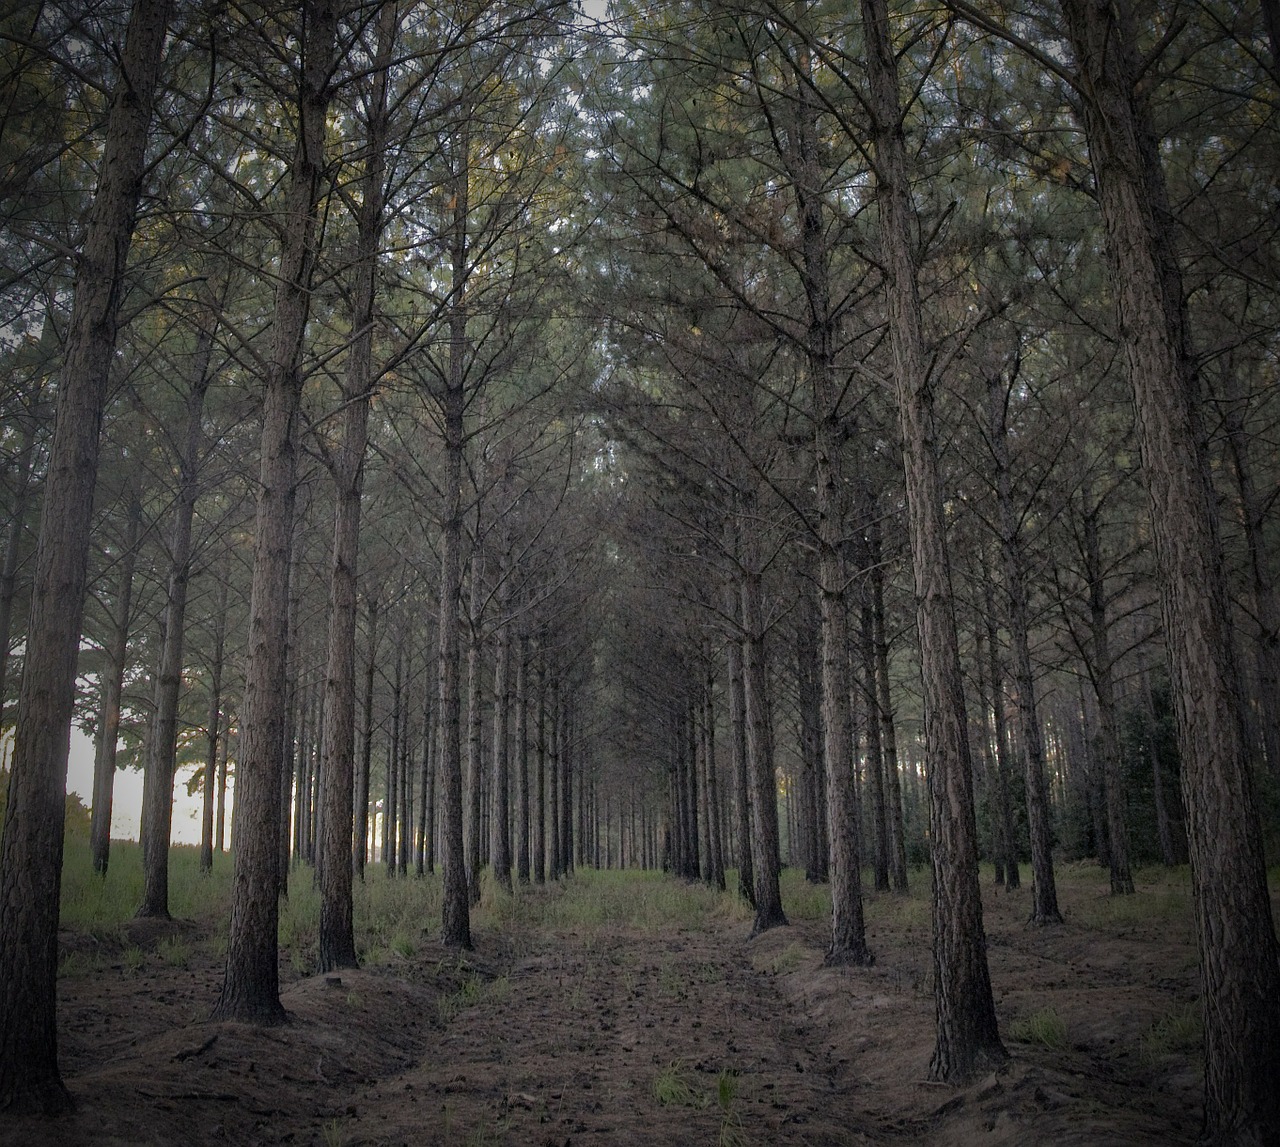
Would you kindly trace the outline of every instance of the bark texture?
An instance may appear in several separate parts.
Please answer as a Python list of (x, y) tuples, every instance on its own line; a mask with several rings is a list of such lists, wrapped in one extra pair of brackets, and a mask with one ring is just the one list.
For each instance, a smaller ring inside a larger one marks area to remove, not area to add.
[(357, 579), (364, 464), (367, 445), (376, 275), (382, 227), (388, 124), (389, 67), (398, 23), (397, 3), (385, 1), (379, 10), (376, 55), (368, 82), (365, 160), (363, 166), (351, 308), (352, 339), (344, 383), (341, 440), (331, 466), (336, 494), (323, 712), (321, 789), (322, 831), (317, 859), (317, 878), (321, 901), (319, 929), (319, 971), (357, 966), (353, 924), (351, 852), (354, 820)]
[(124, 286), (124, 277), (145, 170), (146, 147), (172, 0), (139, 0), (132, 10), (110, 108), (98, 179), (78, 263), (41, 518), (7, 804), (0, 847), (0, 1111), (59, 1113), (72, 1105), (57, 1068), (56, 1003), (57, 935), (67, 768), (77, 655), (84, 603), (93, 493), (98, 467), (101, 423)]
[(1180, 752), (1205, 1008), (1205, 1136), (1213, 1140), (1263, 1143), (1280, 1137), (1280, 970), (1232, 640), (1229, 605), (1202, 419), (1199, 385), (1193, 370), (1180, 272), (1170, 243), (1174, 230), (1156, 142), (1138, 97), (1139, 66), (1128, 3), (1060, 0), (1078, 72), (1078, 88), (1113, 269), (1117, 304), (1135, 406), (1140, 449), (1150, 504)]
[(261, 460), (254, 542), (245, 699), (243, 707), (234, 817), (235, 857), (227, 964), (221, 993), (212, 1018), (263, 1024), (283, 1023), (286, 1017), (278, 996), (278, 907), (282, 878), (281, 842), (284, 823), (282, 784), (287, 782), (285, 749), (289, 596), (297, 458), (297, 425), (302, 383), (298, 366), (308, 316), (327, 116), (338, 16), (332, 0), (303, 0), (301, 38), (302, 50), (298, 137), (285, 200), (270, 353), (264, 384)]
[(1008, 1056), (999, 1039), (990, 982), (981, 909), (972, 772), (937, 459), (932, 388), (926, 365), (913, 246), (908, 176), (896, 63), (885, 0), (860, 0), (871, 94), (875, 167), (883, 259), (888, 277), (889, 325), (902, 436), (924, 699), (933, 879), (933, 941), (937, 1039), (928, 1074), (937, 1081), (963, 1080), (1002, 1062)]

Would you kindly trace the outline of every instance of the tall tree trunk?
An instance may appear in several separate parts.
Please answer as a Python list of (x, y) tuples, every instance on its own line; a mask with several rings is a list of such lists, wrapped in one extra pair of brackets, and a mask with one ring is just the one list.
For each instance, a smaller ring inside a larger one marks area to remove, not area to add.
[(1152, 515), (1166, 647), (1170, 661), (1190, 850), (1205, 1008), (1205, 1136), (1211, 1139), (1280, 1140), (1280, 968), (1232, 640), (1222, 552), (1179, 269), (1172, 248), (1173, 227), (1157, 145), (1137, 94), (1139, 68), (1129, 7), (1084, 0), (1060, 0), (1080, 76), (1079, 95), (1114, 271), (1114, 286), (1135, 403), (1139, 444)]
[(1030, 652), (1025, 566), (1020, 526), (1012, 497), (1012, 482), (1007, 437), (1007, 401), (1009, 392), (994, 373), (988, 380), (989, 442), (994, 462), (1004, 574), (1005, 602), (1024, 767), (1033, 882), (1030, 923), (1043, 925), (1063, 922), (1057, 902), (1043, 745), (1035, 694), (1034, 672)]
[(870, 508), (871, 573), (876, 655), (877, 709), (881, 723), (881, 740), (886, 781), (892, 881), (895, 892), (907, 893), (908, 889), (904, 818), (889, 670), (889, 644), (885, 619), (883, 556), (878, 509), (873, 502)]
[(192, 557), (192, 526), (197, 496), (205, 398), (211, 381), (209, 369), (216, 321), (211, 298), (205, 306), (194, 349), (186, 413), (186, 434), (179, 466), (179, 487), (175, 501), (169, 547), (170, 569), (163, 627), (164, 637), (156, 686), (156, 706), (147, 743), (140, 833), (143, 874), (142, 900), (135, 915), (168, 919), (168, 866), (172, 820), (173, 786), (186, 624), (185, 618)]
[(467, 762), (466, 865), (469, 905), (474, 906), (480, 903), (481, 893), (480, 871), (483, 863), (481, 839), (483, 830), (482, 815), (484, 797), (482, 715), (483, 594), (484, 556), (480, 546), (479, 520), (480, 510), (477, 506), (476, 543), (471, 556), (469, 607), (468, 611), (467, 688)]
[(354, 806), (355, 825), (353, 851), (353, 867), (355, 875), (363, 882), (369, 846), (369, 804), (373, 735), (373, 701), (376, 666), (378, 603), (376, 597), (368, 600), (368, 648), (364, 671), (364, 678), (361, 756), (355, 779)]
[(114, 778), (121, 717), (121, 704), (128, 645), (133, 583), (141, 521), (141, 502), (131, 489), (124, 545), (121, 554), (110, 641), (103, 674), (94, 767), (90, 846), (94, 871), (105, 877), (109, 866), (110, 836), (113, 808)]
[(215, 849), (220, 854), (225, 852), (227, 774), (229, 765), (232, 730), (235, 725), (234, 713), (228, 712), (226, 722), (226, 730), (222, 743), (218, 769), (218, 782), (215, 815)]
[[(413, 794), (413, 771), (410, 767), (412, 755), (412, 678), (412, 646), (406, 653), (403, 699), (401, 705), (401, 731), (398, 741), (398, 765), (397, 769), (399, 818), (400, 829), (397, 839), (397, 853), (396, 866), (398, 875), (407, 877), (413, 830), (412, 816)], [(414, 627), (411, 620), (406, 626), (407, 632), (413, 632)]]
[[(867, 599), (860, 609), (860, 658), (862, 674), (859, 690), (864, 700), (864, 710), (866, 714), (867, 768), (871, 785), (873, 808), (872, 822), (875, 835), (874, 862), (874, 882), (876, 891), (890, 891), (889, 858), (890, 844), (884, 764), (876, 686), (874, 620), (872, 604)], [(869, 598), (870, 587), (865, 585), (864, 590)]]
[(1083, 489), (1085, 558), (1090, 614), (1090, 646), (1089, 671), (1099, 712), (1099, 741), (1103, 763), (1110, 887), (1113, 895), (1133, 894), (1134, 885), (1129, 863), (1129, 848), (1124, 794), (1120, 770), (1120, 752), (1113, 677), (1113, 661), (1110, 649), (1104, 576), (1098, 532), (1098, 517), (1102, 503), (1093, 504), (1087, 482)]
[(399, 773), (402, 721), (404, 662), (403, 635), (397, 643), (394, 681), (392, 697), (391, 734), (387, 755), (384, 795), (384, 820), (382, 846), (382, 860), (389, 878), (396, 876), (399, 811)]
[[(755, 904), (755, 887), (751, 851), (751, 810), (744, 685), (742, 667), (743, 635), (735, 629), (725, 644), (730, 746), (730, 766), (733, 785), (733, 802), (739, 894), (754, 910)], [(735, 628), (741, 615), (741, 596), (733, 580), (727, 579), (724, 588), (725, 614)], [(736, 528), (731, 518), (726, 524), (726, 548), (731, 555), (736, 553)]]
[(563, 875), (562, 861), (561, 828), (562, 823), (561, 808), (562, 802), (560, 756), (562, 749), (562, 737), (563, 719), (559, 677), (557, 673), (552, 682), (552, 705), (550, 711), (550, 727), (548, 795), (548, 813), (551, 831), (550, 846), (550, 878), (555, 881)]
[(467, 285), (469, 192), (468, 161), (469, 138), (465, 130), (459, 148), (461, 155), (453, 175), (453, 217), (450, 235), (450, 256), (453, 280), (447, 324), (449, 336), (447, 375), (439, 398), (445, 451), (443, 490), (444, 511), (441, 535), (440, 657), (439, 661), (442, 792), (442, 942), (451, 947), (471, 949), (467, 853), (464, 829), (463, 772), (461, 737), (461, 694), (462, 550), (464, 526), (463, 467), (467, 439), (465, 426), (467, 357)]
[(202, 825), (199, 863), (201, 873), (212, 872), (214, 843), (214, 827), (219, 748), (226, 735), (222, 728), (222, 681), (224, 668), (228, 582), (225, 576), (218, 581), (218, 595), (215, 611), (212, 657), (209, 666), (209, 706), (206, 733), (207, 748), (203, 781), (202, 804)]
[[(22, 437), (17, 457), (15, 489), (6, 536), (4, 557), (0, 569), (0, 732), (4, 727), (4, 711), (7, 694), (7, 683), (13, 608), (17, 591), (17, 573), (19, 566), (19, 553), (26, 528), (27, 507), (33, 484), (33, 459), (35, 452), (37, 418), (32, 415), (23, 420)], [(50, 325), (51, 316), (46, 321), (46, 326)]]
[[(495, 880), (505, 891), (512, 892), (512, 873), (509, 796), (510, 784), (510, 665), (511, 657), (509, 624), (500, 618), (497, 632), (494, 665), (493, 763), (490, 838), (490, 863)], [(499, 599), (499, 613), (503, 611), (504, 603)]]
[(984, 556), (982, 560), (983, 576), (983, 598), (992, 707), (996, 777), (997, 813), (999, 817), (1006, 890), (1020, 889), (1019, 853), (1011, 790), (1013, 783), (1004, 695), (1004, 673), (999, 646), (999, 636), (994, 603), (994, 592)]
[(428, 679), (428, 692), (423, 717), (424, 722), (422, 788), (420, 815), (418, 875), (434, 874), (436, 861), (435, 842), (436, 802), (436, 783), (438, 744), (434, 705), (435, 698), (434, 685)]
[(517, 641), (516, 690), (517, 836), (517, 854), (516, 858), (517, 880), (522, 885), (529, 885), (531, 876), (530, 853), (530, 829), (528, 683), (529, 637), (521, 632)]
[(760, 574), (748, 568), (741, 578), (742, 658), (747, 767), (751, 817), (750, 845), (754, 878), (754, 905), (753, 936), (788, 922), (782, 906), (779, 880), (780, 866), (776, 776), (769, 719)]
[[(722, 892), (726, 888), (722, 821), (721, 814), (722, 806), (716, 758), (714, 687), (714, 674), (709, 666), (704, 689), (704, 717), (703, 722), (706, 768), (706, 783), (711, 861), (711, 884)], [(708, 656), (708, 666), (712, 665)]]
[(57, 1066), (56, 1006), (57, 935), (69, 738), (84, 599), (94, 485), (98, 468), (101, 423), (124, 286), (124, 276), (145, 169), (145, 154), (154, 96), (172, 0), (138, 0), (132, 10), (109, 112), (96, 192), (90, 206), (75, 281), (37, 549), (12, 765), (0, 849), (0, 1111), (56, 1114), (72, 1106)]
[(999, 1039), (990, 982), (980, 896), (971, 760), (952, 594), (934, 424), (933, 387), (926, 363), (915, 265), (908, 174), (897, 71), (885, 0), (860, 0), (871, 94), (875, 173), (883, 255), (888, 281), (889, 326), (903, 443), (909, 526), (913, 559), (927, 743), (933, 881), (934, 959), (937, 1041), (929, 1070), (930, 1078), (940, 1081), (962, 1080), (1003, 1061), (1007, 1055)]
[(348, 353), (344, 383), (341, 441), (331, 465), (336, 499), (330, 580), (328, 636), (324, 688), (324, 723), (321, 754), (323, 763), (321, 797), (323, 832), (317, 862), (317, 880), (320, 894), (319, 971), (357, 966), (352, 917), (352, 846), (354, 814), (357, 579), (363, 481), (372, 368), (372, 351), (378, 257), (384, 221), (389, 73), (399, 20), (399, 3), (385, 0), (379, 9), (375, 55), (366, 83), (366, 150), (361, 182), (351, 308), (352, 343)]
[(801, 804), (801, 843), (806, 879), (814, 883), (827, 881), (829, 873), (829, 858), (825, 834), (819, 829), (819, 817), (825, 820), (827, 813), (818, 771), (823, 768), (822, 746), (821, 667), (817, 637), (818, 625), (816, 604), (811, 593), (800, 594), (794, 626), (795, 637), (796, 678), (801, 768), (800, 786)]
[(264, 1024), (283, 1023), (286, 1017), (279, 999), (278, 956), (278, 908), (282, 874), (279, 853), (284, 734), (288, 604), (296, 478), (297, 425), (302, 383), (298, 365), (308, 316), (319, 196), (337, 21), (333, 0), (302, 0), (302, 51), (298, 138), (288, 177), (269, 360), (264, 383), (262, 444), (249, 627), (249, 650), (236, 785), (235, 820), (236, 843), (228, 953), (223, 987), (212, 1018)]
[(1239, 503), (1239, 514), (1246, 545), (1249, 592), (1252, 599), (1253, 645), (1258, 720), (1260, 725), (1260, 744), (1274, 779), (1280, 782), (1280, 600), (1274, 578), (1271, 574), (1265, 529), (1269, 501), (1260, 495), (1250, 463), (1241, 399), (1232, 365), (1228, 362), (1226, 372), (1229, 390), (1224, 396), (1226, 440)]
[(545, 884), (546, 876), (547, 773), (548, 737), (549, 733), (548, 712), (548, 695), (546, 679), (546, 642), (544, 634), (539, 640), (537, 675), (538, 708), (537, 713), (536, 775), (533, 820), (532, 861), (534, 883), (540, 885)]

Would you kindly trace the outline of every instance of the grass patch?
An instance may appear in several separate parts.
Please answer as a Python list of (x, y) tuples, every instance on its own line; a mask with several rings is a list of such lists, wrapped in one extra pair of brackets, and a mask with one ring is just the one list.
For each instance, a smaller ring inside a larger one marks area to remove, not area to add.
[(652, 1092), (659, 1104), (665, 1107), (707, 1107), (709, 1100), (707, 1094), (693, 1084), (682, 1060), (676, 1060), (663, 1067), (654, 1078)]
[(187, 968), (192, 954), (191, 944), (179, 937), (170, 937), (161, 941), (157, 947), (157, 953), (163, 962), (171, 967), (178, 968)]
[(757, 971), (768, 972), (775, 975), (784, 975), (799, 969), (811, 958), (812, 952), (799, 942), (791, 941), (781, 950), (770, 955), (752, 956), (752, 966)]
[(785, 868), (780, 875), (780, 888), (784, 910), (790, 920), (814, 920), (827, 918), (832, 911), (829, 885), (808, 882), (803, 871), (796, 868)]
[(1066, 1025), (1052, 1007), (1039, 1010), (1028, 1016), (1018, 1018), (1011, 1022), (1008, 1029), (1009, 1038), (1016, 1041), (1039, 1044), (1052, 1050), (1063, 1050), (1067, 1045)]
[(1140, 1054), (1143, 1061), (1152, 1065), (1165, 1056), (1173, 1054), (1195, 1054), (1203, 1048), (1203, 1024), (1201, 1010), (1197, 1004), (1187, 1004), (1160, 1017), (1140, 1039)]

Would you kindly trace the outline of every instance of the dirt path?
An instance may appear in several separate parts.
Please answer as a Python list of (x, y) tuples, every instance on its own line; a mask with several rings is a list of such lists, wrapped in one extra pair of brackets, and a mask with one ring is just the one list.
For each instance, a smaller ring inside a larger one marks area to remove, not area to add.
[[(869, 936), (878, 961), (871, 969), (824, 969), (825, 922), (812, 904), (797, 904), (791, 926), (748, 941), (744, 920), (717, 912), (684, 927), (614, 923), (491, 927), (477, 933), (477, 951), (461, 959), (426, 937), (388, 964), (334, 976), (294, 977), (281, 996), (294, 1022), (270, 1031), (202, 1022), (219, 988), (218, 940), (189, 925), (130, 924), (112, 952), (83, 937), (63, 936), (74, 965), (60, 984), (61, 1061), (79, 1111), (59, 1123), (0, 1121), (3, 1144), (402, 1144), (425, 1145), (736, 1144), (1172, 1144), (1193, 1142), (1198, 1128), (1199, 1072), (1194, 1038), (1171, 1027), (1178, 1016), (1194, 1015), (1195, 959), (1184, 901), (1151, 887), (1140, 904), (1113, 906), (1090, 879), (1062, 890), (1067, 924), (1042, 931), (1024, 927), (1026, 893), (985, 897), (990, 956), (1001, 1026), (1012, 1055), (1006, 1070), (959, 1089), (924, 1080), (934, 1035), (926, 901), (885, 896), (868, 899)], [(75, 953), (83, 948), (85, 970), (75, 971)]]

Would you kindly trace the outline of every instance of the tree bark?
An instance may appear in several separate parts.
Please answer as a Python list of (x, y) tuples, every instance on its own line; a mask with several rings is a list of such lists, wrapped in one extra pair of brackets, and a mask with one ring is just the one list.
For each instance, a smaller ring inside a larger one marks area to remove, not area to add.
[(482, 713), (483, 598), (484, 556), (480, 546), (479, 517), (481, 508), (477, 507), (476, 542), (471, 555), (470, 583), (467, 637), (467, 714), (466, 865), (469, 905), (476, 906), (481, 900), (482, 834), (482, 811), (484, 799)]
[(156, 704), (147, 745), (140, 830), (143, 874), (143, 895), (136, 916), (168, 919), (168, 872), (179, 703), (182, 683), (186, 609), (192, 557), (192, 525), (197, 497), (204, 403), (211, 380), (209, 369), (216, 321), (211, 298), (204, 306), (193, 355), (193, 368), (187, 400), (186, 434), (179, 466), (179, 487), (175, 501), (169, 547), (170, 567), (159, 668), (156, 684)]
[[(511, 659), (509, 625), (500, 618), (496, 640), (494, 665), (493, 763), (490, 838), (490, 864), (496, 882), (507, 892), (512, 892), (512, 871), (509, 794), (510, 786), (510, 663)], [(500, 600), (499, 608), (500, 614), (504, 606)]]
[(871, 510), (870, 543), (873, 614), (876, 654), (877, 711), (881, 722), (881, 740), (886, 781), (892, 881), (894, 890), (901, 893), (908, 892), (908, 881), (905, 839), (905, 830), (892, 696), (889, 674), (889, 645), (885, 619), (883, 557), (878, 509), (873, 503)]
[(984, 556), (983, 561), (983, 608), (987, 637), (987, 647), (993, 723), (996, 791), (1006, 890), (1020, 889), (1019, 853), (1017, 833), (1014, 818), (1014, 804), (1011, 792), (1013, 783), (1004, 695), (1004, 672), (999, 645), (999, 634), (994, 605), (994, 593)]
[(521, 632), (517, 642), (516, 683), (516, 755), (517, 773), (516, 796), (517, 846), (516, 867), (518, 884), (528, 886), (531, 875), (530, 852), (530, 827), (528, 685), (529, 637)]
[[(16, 464), (16, 487), (10, 511), (3, 562), (0, 566), (0, 730), (4, 729), (4, 714), (10, 653), (12, 614), (17, 591), (17, 573), (19, 566), (19, 553), (25, 531), (28, 503), (34, 482), (33, 459), (35, 452), (37, 418), (32, 414), (23, 420), (22, 437)], [(51, 320), (46, 318), (46, 328), (51, 327)]]
[(121, 554), (110, 646), (106, 651), (95, 752), (90, 839), (90, 849), (94, 871), (105, 877), (109, 867), (110, 835), (113, 811), (114, 778), (121, 717), (121, 704), (128, 645), (133, 583), (141, 521), (141, 505), (135, 492), (131, 491), (124, 545)]
[(1181, 280), (1170, 237), (1174, 232), (1157, 145), (1138, 97), (1136, 48), (1129, 7), (1084, 0), (1060, 0), (1076, 63), (1085, 129), (1113, 266), (1116, 300), (1137, 416), (1138, 438), (1149, 497), (1180, 751), (1205, 1006), (1205, 1136), (1212, 1140), (1275, 1141), (1280, 1134), (1280, 968), (1242, 711), (1220, 539)]
[(936, 1081), (963, 1080), (1004, 1061), (1007, 1055), (999, 1039), (990, 982), (981, 907), (971, 763), (934, 427), (933, 384), (926, 365), (913, 245), (908, 175), (897, 72), (885, 0), (860, 0), (871, 94), (875, 172), (883, 257), (888, 279), (889, 328), (903, 444), (909, 527), (913, 558), (924, 704), (932, 840), (935, 999), (938, 1035), (928, 1074)]
[(56, 1004), (57, 936), (67, 769), (77, 656), (84, 603), (93, 493), (98, 467), (101, 423), (123, 292), (125, 271), (145, 169), (146, 145), (172, 0), (137, 0), (132, 10), (108, 117), (96, 192), (90, 207), (75, 281), (37, 549), (10, 780), (0, 848), (0, 1112), (57, 1114), (72, 1106), (57, 1066)]
[(768, 711), (767, 677), (765, 663), (760, 574), (747, 567), (741, 578), (742, 658), (747, 767), (751, 818), (750, 843), (754, 876), (754, 916), (751, 935), (755, 936), (771, 928), (789, 924), (781, 903), (777, 786)]
[(1036, 703), (1034, 673), (1030, 652), (1025, 566), (1020, 528), (1012, 497), (1012, 482), (1007, 437), (1006, 389), (994, 374), (988, 380), (989, 442), (994, 462), (1004, 574), (1005, 603), (1024, 768), (1032, 869), (1032, 907), (1029, 923), (1044, 925), (1063, 922), (1057, 903), (1042, 737)]
[(235, 802), (235, 857), (227, 963), (221, 994), (211, 1018), (263, 1024), (283, 1023), (286, 1017), (278, 996), (278, 904), (283, 872), (279, 855), (282, 818), (281, 782), (283, 769), (289, 592), (297, 459), (297, 424), (302, 382), (298, 367), (309, 310), (317, 218), (337, 20), (332, 0), (302, 0), (302, 50), (298, 140), (288, 179), (269, 362), (264, 382), (262, 446), (249, 626), (249, 648)]
[(218, 785), (217, 781), (219, 749), (227, 734), (223, 732), (222, 717), (222, 681), (224, 668), (228, 582), (225, 576), (219, 580), (214, 628), (212, 657), (209, 666), (209, 706), (206, 733), (207, 748), (202, 793), (202, 824), (199, 867), (201, 872), (210, 873), (213, 865), (215, 806)]
[(363, 732), (359, 765), (355, 778), (354, 811), (355, 821), (353, 851), (353, 867), (355, 875), (363, 882), (369, 846), (369, 803), (373, 734), (373, 698), (376, 667), (378, 604), (376, 597), (368, 600), (368, 648), (364, 671), (364, 685), (362, 711)]
[(362, 493), (372, 367), (372, 350), (378, 256), (383, 227), (387, 140), (389, 73), (399, 19), (399, 4), (386, 0), (378, 11), (375, 56), (367, 81), (366, 151), (362, 175), (351, 307), (352, 342), (348, 352), (344, 383), (341, 440), (332, 464), (336, 500), (330, 582), (329, 620), (324, 691), (321, 801), (323, 833), (317, 857), (317, 879), (321, 901), (319, 931), (319, 971), (357, 966), (352, 917), (352, 853), (354, 815), (357, 582)]
[(1090, 621), (1090, 646), (1089, 671), (1099, 712), (1099, 741), (1102, 758), (1107, 830), (1107, 855), (1112, 895), (1133, 894), (1134, 885), (1129, 863), (1129, 848), (1124, 794), (1120, 770), (1120, 751), (1113, 678), (1114, 668), (1110, 649), (1104, 576), (1098, 532), (1098, 515), (1102, 504), (1092, 505), (1088, 483), (1082, 490), (1084, 513), (1085, 570), (1088, 583)]

